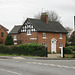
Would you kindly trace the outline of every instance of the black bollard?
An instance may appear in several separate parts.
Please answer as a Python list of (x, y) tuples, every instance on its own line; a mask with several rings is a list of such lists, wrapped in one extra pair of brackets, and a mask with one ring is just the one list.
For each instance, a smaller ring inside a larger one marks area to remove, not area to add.
[(48, 48), (46, 46), (46, 57), (48, 57)]

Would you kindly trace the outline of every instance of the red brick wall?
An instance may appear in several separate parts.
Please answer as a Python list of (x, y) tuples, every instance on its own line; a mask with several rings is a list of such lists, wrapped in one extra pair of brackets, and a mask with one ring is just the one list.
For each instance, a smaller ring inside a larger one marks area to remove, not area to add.
[(22, 33), (21, 32), (20, 37), (22, 41), (22, 43), (37, 43), (37, 39), (36, 40), (32, 40), (29, 38), (37, 38), (37, 33), (38, 32), (32, 32), (32, 35), (27, 35), (26, 33)]
[(59, 34), (61, 33), (46, 33), (46, 39), (43, 39), (43, 35), (41, 31), (39, 34), (38, 32), (38, 43), (43, 44), (41, 43), (46, 42), (47, 43), (48, 51), (51, 51), (51, 39), (54, 38), (57, 40), (56, 47), (57, 52), (59, 52), (60, 51), (59, 44), (61, 41), (63, 43), (63, 47), (65, 47), (66, 39), (66, 34), (62, 34), (62, 39), (59, 39)]
[[(14, 34), (12, 34), (13, 39), (15, 34), (16, 36), (17, 34), (17, 41), (13, 41), (16, 42), (19, 44), (30, 43), (38, 43), (37, 40), (38, 39), (34, 40), (30, 40), (30, 38), (38, 38), (37, 37), (37, 32), (32, 32), (32, 35), (27, 35), (27, 33)], [(20, 41), (21, 41), (21, 43), (17, 42)]]
[[(41, 43), (46, 42), (47, 43), (48, 51), (51, 51), (51, 39), (54, 38), (57, 40), (56, 47), (57, 52), (61, 51), (60, 50), (59, 45), (60, 42), (63, 43), (63, 47), (65, 47), (66, 39), (66, 34), (62, 34), (62, 39), (59, 39), (59, 34), (61, 33), (46, 33), (46, 39), (43, 39), (43, 32), (32, 32), (32, 35), (27, 35), (26, 33), (14, 34), (17, 35), (17, 41), (14, 41), (18, 43), (18, 44), (25, 43), (36, 43), (43, 44)], [(30, 40), (30, 38), (38, 38), (35, 40)], [(21, 43), (17, 42), (20, 40), (21, 40)], [(13, 34), (12, 36), (14, 36)]]
[[(1, 26), (0, 33), (0, 41), (4, 42), (2, 43), (4, 44), (7, 36), (8, 34)], [(4, 36), (2, 38), (1, 35), (2, 31), (4, 34)]]

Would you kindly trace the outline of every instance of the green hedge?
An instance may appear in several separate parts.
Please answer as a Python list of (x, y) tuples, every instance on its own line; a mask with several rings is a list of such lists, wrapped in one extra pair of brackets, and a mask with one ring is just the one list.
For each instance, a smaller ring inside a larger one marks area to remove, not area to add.
[(75, 51), (75, 46), (69, 46), (69, 48), (73, 51)]
[(75, 46), (75, 42), (73, 42), (72, 41), (71, 46)]
[(69, 46), (64, 48), (64, 53), (67, 54), (75, 54), (75, 46)]
[(68, 47), (64, 48), (64, 54), (72, 54), (72, 50)]
[(3, 54), (13, 54), (22, 55), (26, 55), (39, 56), (46, 56), (46, 47), (39, 44), (33, 43), (29, 44), (22, 44), (17, 46), (15, 45), (12, 46), (0, 45), (0, 53)]

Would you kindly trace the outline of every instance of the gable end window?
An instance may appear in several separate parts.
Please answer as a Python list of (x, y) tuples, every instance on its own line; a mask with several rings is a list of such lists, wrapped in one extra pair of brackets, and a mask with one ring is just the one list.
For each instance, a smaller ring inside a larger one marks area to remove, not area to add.
[(4, 37), (4, 33), (2, 31), (1, 33), (1, 37)]
[(31, 30), (29, 28), (27, 31), (27, 35), (31, 35)]
[(59, 39), (62, 39), (62, 34), (59, 34)]
[(46, 33), (43, 33), (43, 39), (47, 38), (46, 37)]

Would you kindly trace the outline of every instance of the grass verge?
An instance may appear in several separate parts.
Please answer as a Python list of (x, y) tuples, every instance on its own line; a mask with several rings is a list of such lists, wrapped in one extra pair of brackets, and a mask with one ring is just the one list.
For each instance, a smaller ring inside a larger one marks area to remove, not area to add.
[(20, 56), (31, 57), (41, 57), (39, 56), (35, 56), (27, 55), (23, 55), (11, 54), (13, 55), (7, 54), (0, 54), (0, 56)]
[(65, 58), (75, 58), (75, 55), (73, 54), (65, 54)]

